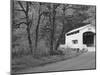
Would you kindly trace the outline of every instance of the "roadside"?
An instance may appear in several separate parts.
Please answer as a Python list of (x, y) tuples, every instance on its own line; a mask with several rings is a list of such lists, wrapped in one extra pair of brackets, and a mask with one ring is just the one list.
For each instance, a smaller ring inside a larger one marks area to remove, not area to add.
[(68, 71), (83, 70), (92, 70), (96, 69), (96, 65), (95, 52), (88, 52), (86, 53), (85, 53), (75, 58), (67, 60), (61, 61), (55, 63), (49, 64), (43, 66), (39, 66), (34, 68), (30, 68), (22, 70), (19, 72), (17, 73), (21, 73), (19, 74), (24, 73), (32, 73), (47, 72), (53, 72), (64, 71)]
[(32, 57), (31, 55), (25, 56), (18, 58), (12, 60), (12, 73), (16, 73), (20, 71), (21, 70), (29, 68), (33, 67), (31, 68), (35, 67), (40, 66), (42, 66), (52, 63), (54, 63), (60, 61), (66, 60), (69, 59), (74, 58), (82, 54), (84, 52), (81, 52), (77, 53), (72, 53), (69, 55), (70, 54), (62, 55), (55, 55), (51, 56), (43, 57), (37, 59)]

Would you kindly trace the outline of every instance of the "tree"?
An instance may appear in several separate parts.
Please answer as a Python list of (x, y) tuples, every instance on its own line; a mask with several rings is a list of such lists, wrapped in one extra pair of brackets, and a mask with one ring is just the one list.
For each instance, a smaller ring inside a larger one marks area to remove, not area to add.
[[(21, 18), (18, 18), (18, 23), (13, 22), (16, 23), (13, 25), (18, 26), (22, 25), (20, 24), (24, 24), (28, 27), (26, 28), (27, 34), (29, 36), (27, 36), (29, 44), (30, 52), (33, 54), (32, 42), (31, 37), (30, 30), (32, 25), (33, 17), (33, 15), (31, 19), (30, 20), (29, 14), (30, 10), (31, 2), (25, 2), (17, 1), (17, 6), (21, 6), (14, 9), (15, 12), (19, 12), (24, 14), (24, 17), (21, 16)], [(17, 16), (16, 15), (16, 17), (17, 17)], [(20, 22), (20, 20), (21, 20), (21, 21)]]
[(51, 30), (50, 39), (50, 54), (53, 55), (54, 51), (54, 37), (56, 25), (55, 23), (56, 17), (56, 8), (60, 5), (58, 4), (51, 4), (51, 10), (49, 7), (50, 13), (49, 18), (51, 26)]
[(39, 27), (40, 22), (42, 14), (41, 12), (40, 14), (41, 8), (41, 3), (39, 3), (38, 15), (37, 26), (36, 24), (35, 35), (35, 45), (34, 56), (38, 55), (36, 53), (38, 40)]
[(62, 25), (62, 30), (58, 38), (57, 43), (55, 49), (56, 51), (59, 45), (63, 35), (64, 35), (65, 25), (65, 13), (66, 9), (69, 9), (65, 7), (68, 7), (68, 5), (63, 4), (63, 9), (62, 7), (63, 12), (62, 16), (63, 18), (62, 22), (63, 26)]
[[(42, 27), (41, 30), (43, 32), (43, 36), (45, 34), (46, 36), (45, 32), (46, 34), (46, 31), (48, 36), (51, 36), (49, 37), (50, 49), (50, 54), (53, 54), (54, 52), (54, 38), (56, 37), (54, 37), (56, 25), (55, 23), (56, 19), (56, 8), (60, 5), (58, 4), (45, 3), (43, 4), (47, 7), (48, 11), (43, 11), (43, 14), (42, 14), (44, 17), (48, 17), (49, 19), (45, 26)], [(49, 34), (50, 35), (48, 35), (48, 34)]]

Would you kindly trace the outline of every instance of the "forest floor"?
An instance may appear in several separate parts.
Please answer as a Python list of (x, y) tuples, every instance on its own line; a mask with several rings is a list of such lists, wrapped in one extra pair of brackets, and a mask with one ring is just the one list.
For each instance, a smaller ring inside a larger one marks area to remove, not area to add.
[(60, 61), (61, 61), (69, 59), (74, 58), (84, 53), (82, 52), (78, 52), (80, 53), (73, 53), (69, 55), (55, 55), (51, 56), (43, 57), (37, 59), (32, 57), (31, 55), (20, 57), (21, 58), (16, 58), (12, 59), (11, 64), (12, 73), (16, 73), (21, 70), (35, 67), (39, 66), (43, 66), (48, 64), (53, 63)]

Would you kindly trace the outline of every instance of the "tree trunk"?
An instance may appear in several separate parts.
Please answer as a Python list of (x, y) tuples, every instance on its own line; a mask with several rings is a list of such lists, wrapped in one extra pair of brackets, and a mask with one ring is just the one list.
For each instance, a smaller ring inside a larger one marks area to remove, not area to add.
[[(36, 49), (37, 50), (38, 38), (39, 28), (41, 16), (40, 12), (40, 8), (39, 7), (38, 15), (38, 19), (36, 28), (35, 33), (35, 44), (34, 57), (38, 56), (37, 55)], [(41, 5), (41, 4), (40, 3), (40, 5)]]
[(50, 54), (52, 55), (54, 51), (54, 40), (55, 28), (55, 18), (56, 12), (54, 6), (53, 7), (51, 13), (52, 13), (51, 16), (51, 35), (50, 48)]
[(63, 26), (62, 30), (57, 42), (55, 49), (57, 50), (59, 46), (59, 45), (62, 40), (61, 40), (64, 34), (65, 22), (65, 12), (66, 8), (64, 4), (63, 11), (63, 18), (64, 18), (62, 22)]
[(33, 47), (32, 49), (32, 43), (30, 31), (31, 24), (30, 24), (28, 12), (29, 12), (29, 4), (31, 3), (27, 2), (26, 3), (26, 10), (25, 10), (23, 5), (19, 0), (18, 2), (20, 6), (23, 10), (23, 11), (25, 14), (26, 19), (26, 23), (25, 24), (27, 25), (27, 29), (26, 27), (28, 38), (27, 36), (29, 45), (30, 51), (30, 53), (33, 54), (33, 49), (32, 51)]
[(39, 17), (38, 22), (36, 27), (35, 36), (36, 36), (35, 39), (35, 45), (34, 56), (36, 56), (38, 54), (36, 53), (38, 41), (38, 36), (39, 28), (40, 16)]
[(33, 54), (33, 49), (32, 51), (33, 47), (32, 49), (32, 44), (30, 32), (30, 30), (27, 26), (27, 30), (28, 38), (29, 46), (31, 54)]
[(29, 9), (29, 2), (26, 2), (26, 6), (27, 4), (26, 9), (26, 14), (25, 12), (26, 16), (27, 28), (28, 39), (30, 51), (33, 56), (33, 49), (32, 51), (33, 47), (32, 49), (32, 43), (30, 31), (30, 25), (28, 13)]
[(62, 40), (61, 40), (64, 34), (64, 28), (63, 26), (62, 31), (58, 39), (55, 49), (56, 51), (58, 49), (59, 45)]

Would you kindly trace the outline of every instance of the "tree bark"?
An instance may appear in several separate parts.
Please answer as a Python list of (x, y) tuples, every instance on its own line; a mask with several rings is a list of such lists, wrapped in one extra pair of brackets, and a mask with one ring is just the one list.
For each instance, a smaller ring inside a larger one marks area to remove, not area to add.
[(51, 35), (50, 48), (50, 54), (52, 55), (54, 51), (54, 40), (55, 28), (55, 16), (56, 14), (55, 7), (54, 4), (51, 12)]
[(38, 38), (39, 28), (41, 17), (40, 10), (41, 2), (40, 4), (38, 14), (38, 19), (35, 32), (35, 44), (34, 57), (38, 56), (37, 55), (36, 49), (37, 50)]
[(65, 22), (65, 16), (66, 6), (64, 4), (62, 11), (63, 9), (63, 22), (62, 20), (63, 27), (60, 35), (57, 42), (55, 49), (57, 50), (61, 41), (62, 38), (64, 34)]
[(31, 54), (33, 54), (32, 42), (31, 37), (30, 30), (27, 26), (27, 32), (28, 36), (29, 46)]
[(30, 25), (28, 13), (29, 9), (29, 4), (30, 3), (26, 2), (26, 17), (27, 27), (27, 31), (29, 44), (30, 51), (33, 56), (33, 52), (32, 43), (30, 31)]

